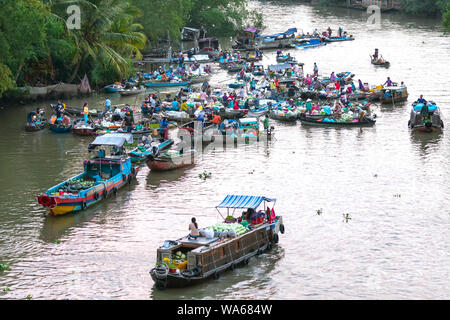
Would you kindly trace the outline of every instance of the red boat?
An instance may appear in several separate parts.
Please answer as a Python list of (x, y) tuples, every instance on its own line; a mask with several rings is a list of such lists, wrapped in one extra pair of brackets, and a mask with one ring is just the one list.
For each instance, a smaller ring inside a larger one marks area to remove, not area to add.
[(153, 171), (167, 171), (189, 166), (194, 164), (194, 157), (195, 151), (191, 149), (189, 153), (184, 154), (177, 151), (173, 153), (168, 152), (156, 157), (149, 156), (147, 162), (147, 166)]

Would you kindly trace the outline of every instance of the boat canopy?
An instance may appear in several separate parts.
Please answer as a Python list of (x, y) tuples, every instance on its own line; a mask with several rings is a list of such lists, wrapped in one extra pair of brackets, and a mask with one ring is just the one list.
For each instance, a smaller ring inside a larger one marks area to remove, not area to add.
[(297, 28), (291, 28), (286, 31), (282, 33), (280, 33), (269, 35), (261, 35), (258, 37), (263, 38), (276, 38), (282, 36), (286, 36), (294, 34), (296, 31), (297, 33)]
[(225, 198), (216, 208), (249, 208), (256, 209), (263, 201), (274, 202), (277, 200), (275, 199), (269, 198), (262, 196), (255, 196), (235, 195), (227, 195)]
[(133, 143), (133, 135), (130, 133), (110, 133), (100, 136), (99, 136), (89, 145), (89, 149), (92, 149), (96, 147), (94, 146), (107, 145), (119, 147), (122, 147), (125, 142), (129, 143), (129, 144)]
[(260, 31), (264, 30), (263, 29), (257, 28), (247, 28), (243, 31), (254, 33)]
[(292, 68), (291, 67), (291, 64), (286, 63), (284, 64), (279, 64), (273, 65), (269, 65), (268, 68), (271, 71), (281, 71)]

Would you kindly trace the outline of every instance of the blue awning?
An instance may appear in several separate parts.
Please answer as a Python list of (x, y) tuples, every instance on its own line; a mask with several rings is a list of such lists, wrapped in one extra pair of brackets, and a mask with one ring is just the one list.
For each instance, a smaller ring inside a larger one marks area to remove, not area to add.
[(271, 198), (267, 198), (263, 196), (255, 196), (235, 195), (227, 195), (225, 198), (216, 208), (251, 208), (255, 209), (264, 201), (272, 202), (277, 200)]

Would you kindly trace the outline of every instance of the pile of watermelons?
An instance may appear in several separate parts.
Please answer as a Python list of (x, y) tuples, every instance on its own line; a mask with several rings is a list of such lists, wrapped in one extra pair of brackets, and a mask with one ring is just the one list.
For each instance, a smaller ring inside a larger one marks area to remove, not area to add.
[(95, 184), (95, 182), (93, 181), (85, 180), (81, 178), (77, 179), (74, 179), (70, 180), (62, 187), (63, 191), (70, 193), (78, 193), (78, 192), (92, 188)]

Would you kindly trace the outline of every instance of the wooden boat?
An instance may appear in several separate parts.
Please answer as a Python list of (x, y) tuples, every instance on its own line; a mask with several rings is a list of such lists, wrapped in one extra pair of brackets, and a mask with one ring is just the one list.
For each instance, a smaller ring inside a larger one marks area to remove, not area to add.
[(150, 81), (145, 83), (145, 86), (150, 87), (171, 87), (186, 86), (190, 83), (187, 81), (178, 81), (180, 82), (174, 81), (165, 82), (163, 81)]
[[(124, 152), (123, 144), (126, 142), (132, 143), (133, 139), (132, 135), (124, 135), (110, 134), (105, 136), (97, 137), (89, 146), (89, 152), (94, 151), (97, 147), (101, 148), (96, 152), (96, 156), (90, 159), (84, 161), (84, 172), (61, 183), (49, 189), (44, 193), (37, 197), (38, 203), (49, 210), (50, 214), (56, 216), (78, 211), (83, 210), (92, 205), (106, 198), (111, 194), (116, 194), (118, 189), (130, 183), (137, 173), (138, 167), (132, 166), (131, 161)], [(111, 147), (112, 151), (110, 156), (107, 156), (105, 150), (106, 147)]]
[(325, 38), (325, 41), (328, 42), (334, 42), (347, 41), (351, 41), (356, 39), (351, 35), (352, 36), (340, 37), (329, 37)]
[(274, 109), (270, 111), (270, 118), (281, 121), (294, 122), (296, 121), (298, 116), (297, 115), (295, 112), (291, 111), (277, 110), (279, 109)]
[(268, 106), (266, 106), (256, 109), (249, 109), (247, 115), (247, 117), (252, 117), (257, 118), (262, 116), (268, 113), (269, 111), (269, 110)]
[(170, 150), (164, 153), (155, 154), (149, 155), (146, 162), (147, 166), (153, 171), (163, 171), (174, 170), (180, 168), (186, 167), (194, 164), (194, 160), (195, 150), (191, 149), (189, 152), (185, 153), (178, 151), (174, 150)]
[(440, 109), (433, 100), (427, 103), (428, 109), (428, 116), (424, 117), (422, 114), (422, 109), (424, 106), (424, 104), (420, 104), (416, 102), (413, 103), (410, 115), (410, 118), (408, 122), (408, 126), (411, 130), (416, 131), (428, 133), (439, 131), (437, 132), (441, 132), (444, 126)]
[(239, 88), (245, 87), (246, 83), (243, 81), (237, 81), (233, 83), (231, 83), (227, 86), (229, 86), (229, 88), (234, 88), (232, 89)]
[(220, 109), (219, 114), (222, 117), (228, 119), (236, 119), (244, 117), (247, 113), (249, 111), (245, 109), (234, 109), (225, 107), (225, 108)]
[(48, 123), (46, 119), (44, 118), (40, 118), (42, 119), (38, 119), (35, 123), (27, 123), (25, 126), (25, 131), (30, 132), (34, 132), (42, 130), (48, 127)]
[[(222, 272), (231, 271), (241, 264), (246, 266), (251, 258), (260, 255), (265, 251), (269, 252), (279, 241), (279, 233), (284, 234), (285, 230), (282, 216), (276, 215), (273, 206), (277, 200), (261, 196), (228, 195), (216, 208), (220, 214), (220, 209), (227, 209), (228, 215), (223, 221), (200, 231), (200, 237), (193, 239), (186, 236), (175, 241), (167, 240), (157, 250), (156, 266), (149, 271), (157, 289), (178, 288), (197, 284), (212, 278), (217, 280)], [(232, 216), (235, 211), (241, 212), (240, 209), (248, 209), (244, 220), (240, 217), (236, 218)], [(268, 207), (268, 203), (273, 203), (272, 208)], [(257, 211), (260, 206), (261, 210)]]
[(371, 56), (371, 63), (374, 65), (383, 67), (388, 68), (390, 67), (390, 62), (383, 59), (373, 59)]
[(107, 93), (116, 93), (123, 89), (123, 86), (120, 84), (116, 83), (104, 87), (104, 91)]
[(72, 122), (69, 117), (69, 123), (67, 124), (66, 125), (61, 123), (61, 120), (56, 119), (56, 115), (53, 115), (50, 119), (49, 127), (52, 132), (59, 133), (65, 133), (70, 132), (70, 131), (72, 128)]
[(326, 43), (321, 41), (321, 39), (317, 38), (312, 38), (306, 41), (303, 41), (303, 43), (297, 44), (296, 47), (304, 49), (312, 48), (316, 47), (325, 46), (326, 44)]
[(192, 137), (190, 138), (202, 137), (202, 141), (205, 142), (211, 142), (216, 126), (214, 123), (210, 122), (205, 122), (202, 128), (201, 125), (201, 121), (191, 121), (179, 127), (180, 134), (181, 133), (186, 133)]
[(89, 122), (87, 126), (84, 125), (84, 121), (82, 120), (73, 125), (72, 131), (74, 134), (82, 136), (89, 136), (94, 135), (96, 130), (97, 130), (96, 126), (94, 124), (90, 123)]
[[(82, 116), (83, 114), (83, 109), (78, 107), (68, 106), (63, 110), (67, 113), (73, 116)], [(98, 112), (97, 109), (89, 109), (89, 116), (93, 117), (97, 117), (98, 116)]]
[(144, 89), (122, 89), (124, 90), (120, 90), (119, 92), (121, 96), (128, 96), (140, 94), (146, 92), (146, 90)]
[(331, 116), (311, 116), (304, 114), (306, 113), (301, 113), (299, 117), (300, 121), (301, 121), (302, 125), (321, 126), (334, 127), (355, 127), (368, 126), (372, 126), (376, 123), (375, 116), (364, 116), (363, 120), (359, 119), (355, 119), (351, 121), (337, 121)]
[(162, 151), (166, 150), (172, 146), (174, 142), (172, 139), (167, 139), (169, 140), (162, 141), (158, 139), (154, 139), (151, 143), (151, 146), (148, 148), (142, 147), (138, 147), (136, 148), (127, 154), (130, 156), (131, 162), (136, 163), (134, 162), (139, 162), (145, 160), (148, 156), (152, 155), (156, 155)]
[(381, 90), (380, 99), (382, 104), (392, 104), (396, 102), (400, 102), (405, 101), (408, 99), (408, 94), (407, 87), (403, 86), (392, 86), (390, 87), (385, 87)]
[(295, 57), (289, 56), (279, 56), (276, 58), (277, 62), (283, 63), (281, 62), (290, 62), (295, 61)]

